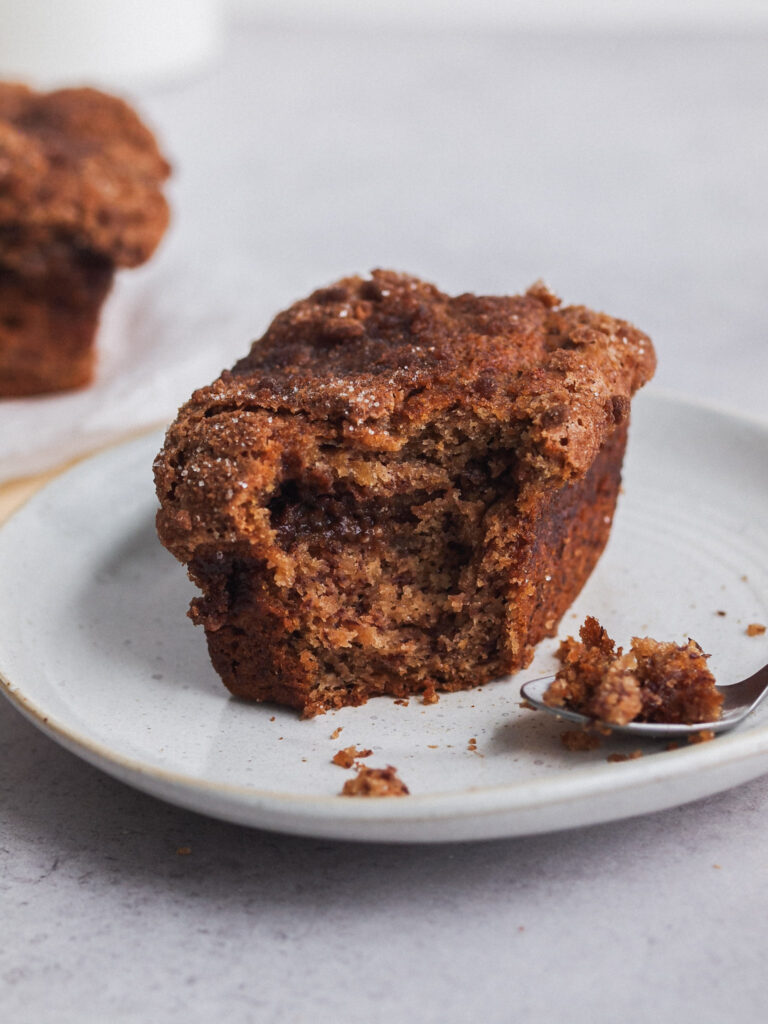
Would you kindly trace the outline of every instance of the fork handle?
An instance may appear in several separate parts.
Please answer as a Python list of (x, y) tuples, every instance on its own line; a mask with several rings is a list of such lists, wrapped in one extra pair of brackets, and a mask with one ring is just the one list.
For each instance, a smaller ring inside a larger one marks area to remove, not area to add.
[(721, 692), (724, 696), (722, 711), (726, 712), (738, 707), (742, 707), (748, 704), (751, 709), (758, 704), (768, 691), (768, 664), (759, 669), (756, 673), (744, 680), (721, 688)]

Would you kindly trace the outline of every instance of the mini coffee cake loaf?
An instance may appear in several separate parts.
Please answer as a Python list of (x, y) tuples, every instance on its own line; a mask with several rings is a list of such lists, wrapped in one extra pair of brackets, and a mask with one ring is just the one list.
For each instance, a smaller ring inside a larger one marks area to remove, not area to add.
[(115, 268), (135, 266), (150, 258), (168, 223), (168, 208), (160, 187), (170, 171), (151, 134), (125, 102), (92, 89), (68, 89), (42, 95), (20, 85), (0, 83), (0, 397), (21, 396), (82, 386), (91, 380), (95, 358), (94, 340), (102, 303), (110, 290)]
[(626, 323), (581, 307), (565, 307), (542, 285), (519, 297), (446, 296), (431, 285), (395, 272), (375, 271), (370, 279), (347, 278), (280, 313), (249, 355), (183, 406), (156, 461), (159, 536), (203, 592), (191, 608), (192, 619), (205, 627), (212, 662), (232, 694), (294, 706), (307, 715), (381, 694), (406, 695), (472, 687), (529, 664), (536, 642), (553, 631), (592, 570), (607, 540), (618, 490), (632, 393), (653, 374), (655, 359), (649, 338)]

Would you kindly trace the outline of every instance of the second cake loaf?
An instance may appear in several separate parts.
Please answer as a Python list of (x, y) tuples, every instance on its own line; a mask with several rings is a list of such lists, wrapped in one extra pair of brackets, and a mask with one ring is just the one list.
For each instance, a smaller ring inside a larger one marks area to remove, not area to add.
[(117, 269), (137, 266), (150, 258), (166, 228), (170, 213), (161, 188), (170, 170), (151, 133), (126, 102), (91, 88), (67, 89), (41, 94), (20, 84), (0, 83), (0, 400), (84, 387), (92, 380), (96, 359), (95, 340), (100, 314)]
[(370, 278), (349, 277), (282, 312), (245, 358), (183, 406), (156, 461), (159, 536), (203, 591), (190, 612), (205, 628), (213, 664), (230, 690), (239, 696), (288, 704), (308, 715), (384, 693), (400, 696), (471, 687), (527, 665), (540, 638), (551, 634), (594, 567), (608, 537), (617, 496), (632, 393), (652, 376), (656, 359), (649, 338), (625, 322), (578, 307), (565, 307), (542, 285), (516, 297), (447, 296), (430, 284), (391, 271), (375, 271)]

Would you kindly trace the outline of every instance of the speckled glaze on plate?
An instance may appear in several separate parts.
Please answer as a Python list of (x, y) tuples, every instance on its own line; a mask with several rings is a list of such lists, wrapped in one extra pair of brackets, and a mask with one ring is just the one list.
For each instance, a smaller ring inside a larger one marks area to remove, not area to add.
[[(208, 660), (203, 635), (185, 616), (194, 588), (155, 537), (151, 462), (163, 439), (156, 433), (112, 449), (75, 467), (38, 492), (0, 531), (0, 681), (6, 697), (37, 726), (75, 754), (129, 784), (176, 804), (242, 824), (299, 834), (357, 840), (435, 842), (519, 835), (582, 826), (667, 808), (729, 788), (768, 771), (768, 703), (736, 731), (710, 742), (668, 751), (660, 744), (611, 739), (591, 753), (567, 752), (558, 739), (565, 725), (519, 706), (519, 682), (552, 671), (557, 640), (542, 642), (526, 674), (460, 694), (444, 695), (435, 706), (412, 700), (404, 707), (386, 697), (303, 722), (287, 709), (236, 701), (223, 689)], [(768, 635), (747, 637), (747, 623), (768, 621), (768, 428), (669, 397), (647, 394), (636, 398), (622, 494), (609, 546), (583, 593), (561, 623), (560, 635), (575, 631), (586, 613), (596, 615), (620, 643), (639, 633), (680, 642), (690, 635), (712, 654), (711, 665), (720, 683), (742, 678), (768, 660)], [(371, 749), (370, 766), (395, 765), (412, 794), (406, 798), (355, 800), (337, 795), (351, 772), (330, 763), (337, 749), (352, 745)], [(643, 757), (609, 764), (607, 755), (639, 750)]]

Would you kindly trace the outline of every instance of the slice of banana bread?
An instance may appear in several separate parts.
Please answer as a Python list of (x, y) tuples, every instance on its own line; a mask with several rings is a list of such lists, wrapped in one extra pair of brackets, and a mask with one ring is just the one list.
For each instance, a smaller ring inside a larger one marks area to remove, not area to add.
[(541, 284), (516, 297), (447, 296), (431, 285), (395, 272), (375, 271), (369, 279), (352, 277), (320, 290), (279, 315), (246, 357), (183, 406), (156, 461), (159, 535), (202, 590), (190, 613), (205, 628), (213, 664), (230, 690), (239, 696), (291, 705), (308, 715), (384, 693), (399, 696), (472, 687), (529, 664), (537, 641), (555, 631), (560, 617), (587, 580), (608, 538), (619, 485), (632, 393), (652, 375), (656, 361), (649, 339), (627, 323), (580, 307), (560, 308), (559, 300)]

